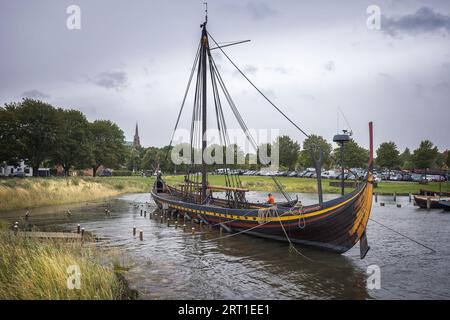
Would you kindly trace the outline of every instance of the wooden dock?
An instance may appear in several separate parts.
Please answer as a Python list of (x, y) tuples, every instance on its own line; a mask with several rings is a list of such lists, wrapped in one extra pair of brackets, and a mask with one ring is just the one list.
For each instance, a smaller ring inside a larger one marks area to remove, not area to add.
[(18, 231), (17, 236), (32, 238), (50, 239), (71, 240), (77, 240), (81, 241), (83, 239), (82, 235), (77, 233), (63, 232), (44, 232), (24, 231)]

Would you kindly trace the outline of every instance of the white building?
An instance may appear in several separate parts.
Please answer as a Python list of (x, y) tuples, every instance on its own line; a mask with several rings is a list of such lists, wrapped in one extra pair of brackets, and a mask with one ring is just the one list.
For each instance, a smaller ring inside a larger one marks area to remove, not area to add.
[(23, 175), (29, 177), (33, 176), (33, 169), (27, 165), (26, 166), (24, 161), (21, 161), (17, 166), (9, 165), (4, 166), (0, 166), (0, 176), (21, 175)]

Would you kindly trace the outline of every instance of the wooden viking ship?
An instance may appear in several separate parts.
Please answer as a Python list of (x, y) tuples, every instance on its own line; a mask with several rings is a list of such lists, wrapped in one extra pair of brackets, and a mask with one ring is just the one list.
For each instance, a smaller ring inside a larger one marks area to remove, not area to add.
[[(151, 195), (158, 206), (186, 219), (220, 228), (231, 233), (238, 233), (313, 247), (343, 254), (360, 241), (360, 254), (363, 259), (369, 249), (365, 232), (371, 211), (373, 190), (373, 144), (372, 123), (369, 123), (370, 149), (367, 174), (362, 178), (354, 191), (331, 201), (322, 201), (320, 174), (321, 157), (314, 159), (318, 178), (319, 202), (313, 205), (303, 206), (300, 201), (291, 199), (274, 177), (275, 184), (286, 197), (287, 202), (273, 204), (253, 203), (246, 200), (246, 194), (249, 190), (243, 187), (239, 177), (227, 173), (225, 177), (225, 186), (212, 185), (208, 183), (208, 167), (203, 158), (201, 164), (192, 165), (186, 175), (183, 183), (176, 185), (168, 185), (160, 174), (151, 191)], [(239, 124), (250, 142), (254, 141), (227, 90), (211, 54), (212, 49), (220, 51), (255, 89), (285, 118), (305, 135), (304, 131), (281, 111), (270, 99), (265, 96), (229, 57), (222, 48), (238, 43), (222, 45), (216, 42), (206, 28), (208, 19), (206, 14), (205, 22), (201, 26), (201, 37), (187, 87), (174, 130), (176, 131), (192, 80), (196, 81), (190, 140), (192, 149), (199, 148), (203, 153), (207, 147), (206, 143), (207, 115), (207, 83), (209, 78), (219, 131), (224, 146), (230, 146), (226, 134), (226, 127), (220, 98), (225, 97)], [(216, 191), (226, 195), (221, 198), (216, 195)], [(215, 46), (210, 47), (211, 39)]]

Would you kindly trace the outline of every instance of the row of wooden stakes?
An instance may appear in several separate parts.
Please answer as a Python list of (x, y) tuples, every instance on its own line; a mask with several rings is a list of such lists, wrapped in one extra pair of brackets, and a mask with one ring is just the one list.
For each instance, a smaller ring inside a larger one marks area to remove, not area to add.
[[(168, 217), (167, 209), (161, 209), (162, 213), (159, 216), (157, 211), (149, 212), (149, 218), (154, 218), (158, 220), (162, 223), (166, 222), (168, 227), (172, 226), (171, 225), (171, 218)], [(180, 226), (185, 233), (188, 227), (186, 223), (186, 216), (183, 216), (183, 225), (179, 226), (179, 218), (174, 219), (173, 215), (173, 211), (171, 211), (171, 216), (174, 221), (173, 225), (177, 230)], [(190, 218), (191, 226), (191, 234), (194, 235), (196, 234), (196, 229), (193, 225), (194, 221)], [(142, 209), (140, 211), (140, 216), (147, 217), (147, 211)], [(143, 230), (139, 230), (139, 239), (143, 242)], [(199, 220), (199, 229), (202, 230), (204, 229), (203, 225), (203, 221)], [(133, 226), (133, 236), (136, 236), (137, 232), (136, 226)], [(212, 226), (210, 223), (208, 226), (208, 231), (212, 231)], [(220, 228), (220, 235), (222, 235), (223, 231), (222, 225)]]

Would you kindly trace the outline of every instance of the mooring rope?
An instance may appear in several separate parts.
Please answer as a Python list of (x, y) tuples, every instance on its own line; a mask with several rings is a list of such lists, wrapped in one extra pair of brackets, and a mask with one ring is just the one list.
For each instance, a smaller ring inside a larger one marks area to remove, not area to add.
[(371, 218), (370, 219), (370, 220), (378, 224), (395, 233), (417, 244), (435, 253), (437, 252), (437, 251), (416, 240), (412, 239), (412, 238), (393, 229)]
[(284, 226), (281, 221), (280, 217), (278, 214), (278, 210), (275, 208), (274, 212), (276, 213), (279, 219), (278, 220), (286, 237), (290, 245), (290, 249), (297, 253), (299, 255), (312, 262), (314, 262), (315, 261), (308, 257), (303, 254), (295, 247), (287, 233)]

